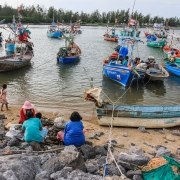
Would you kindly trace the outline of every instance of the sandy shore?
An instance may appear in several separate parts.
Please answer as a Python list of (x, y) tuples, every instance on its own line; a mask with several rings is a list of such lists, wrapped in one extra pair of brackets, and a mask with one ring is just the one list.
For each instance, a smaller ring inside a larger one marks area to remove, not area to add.
[[(173, 153), (175, 153), (177, 149), (180, 145), (180, 137), (178, 136), (171, 136), (173, 137), (175, 141), (170, 141), (165, 138), (167, 135), (171, 134), (171, 131), (175, 129), (180, 131), (180, 127), (178, 127), (170, 128), (164, 131), (163, 130), (164, 134), (162, 134), (159, 130), (155, 129), (147, 129), (147, 133), (143, 133), (137, 130), (137, 128), (131, 128), (113, 127), (112, 139), (115, 139), (120, 145), (124, 145), (124, 147), (116, 149), (116, 153), (118, 153), (122, 151), (124, 152), (128, 151), (131, 145), (131, 143), (133, 143), (137, 146), (141, 147), (146, 153), (149, 151), (155, 151), (155, 149), (147, 145), (148, 144), (149, 144), (153, 146), (162, 145), (167, 147)], [(90, 141), (95, 145), (104, 145), (109, 138), (109, 127), (101, 126), (98, 125), (97, 120), (96, 114), (95, 113), (91, 115), (83, 114), (81, 114), (83, 118), (83, 123), (86, 130), (87, 128), (86, 136), (86, 140)], [(73, 112), (69, 112), (66, 110), (55, 110), (39, 108), (35, 108), (36, 112), (40, 112), (42, 113), (44, 117), (54, 119), (59, 116), (63, 117), (67, 120), (69, 120), (70, 114)], [(5, 107), (3, 112), (0, 112), (0, 114), (4, 114), (7, 118), (5, 121), (5, 125), (9, 123), (15, 124), (18, 123), (19, 117), (19, 111), (21, 107), (15, 106), (10, 106), (10, 110), (6, 112)], [(100, 139), (99, 140), (93, 139), (89, 139), (88, 136), (94, 132), (98, 132), (101, 131), (105, 134), (98, 138)], [(127, 137), (123, 137), (123, 133), (127, 133)], [(144, 144), (144, 142), (147, 143), (147, 144)]]

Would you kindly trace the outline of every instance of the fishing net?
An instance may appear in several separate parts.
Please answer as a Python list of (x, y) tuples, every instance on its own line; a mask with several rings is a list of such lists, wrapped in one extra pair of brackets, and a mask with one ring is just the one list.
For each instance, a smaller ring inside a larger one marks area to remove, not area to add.
[(147, 165), (142, 167), (142, 171), (143, 177), (144, 180), (161, 180), (159, 179), (166, 180), (179, 180), (180, 178), (180, 164), (177, 162), (172, 158), (165, 156), (163, 157), (155, 158), (151, 159), (151, 160)]

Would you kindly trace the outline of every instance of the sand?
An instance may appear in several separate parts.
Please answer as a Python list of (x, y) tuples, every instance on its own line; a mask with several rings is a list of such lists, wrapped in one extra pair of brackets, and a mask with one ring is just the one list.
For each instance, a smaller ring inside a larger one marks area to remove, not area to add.
[[(180, 145), (180, 138), (179, 136), (175, 136), (171, 134), (172, 130), (177, 129), (175, 130), (180, 130), (180, 127), (177, 127), (166, 129), (163, 134), (157, 129), (147, 129), (147, 133), (143, 133), (137, 130), (137, 128), (136, 128), (135, 128), (113, 127), (112, 132), (112, 137), (110, 137), (118, 142), (118, 144), (123, 148), (116, 148), (115, 151), (116, 154), (123, 151), (123, 152), (127, 152), (131, 146), (131, 143), (133, 143), (137, 146), (142, 148), (146, 153), (149, 151), (155, 151), (155, 148), (153, 148), (147, 145), (148, 144), (154, 146), (161, 145), (166, 146), (173, 153), (175, 153), (178, 147), (179, 149)], [(94, 145), (104, 145), (107, 141), (109, 138), (109, 132), (110, 128), (109, 127), (101, 126), (98, 125), (97, 120), (96, 114), (94, 113), (88, 115), (84, 113), (82, 114), (81, 114), (83, 118), (83, 122), (85, 129), (87, 129), (86, 135), (86, 139), (87, 141), (91, 141)], [(46, 109), (44, 108), (38, 108), (38, 107), (35, 109), (37, 113), (38, 111), (42, 113), (44, 117), (54, 119), (59, 116), (63, 117), (67, 120), (69, 120), (70, 114), (73, 112), (61, 109), (59, 110)], [(15, 106), (10, 106), (10, 107), (9, 111), (6, 111), (4, 106), (4, 111), (0, 112), (0, 114), (4, 114), (7, 118), (5, 121), (5, 125), (9, 123), (16, 124), (18, 123), (19, 117), (19, 111), (21, 107)], [(100, 139), (99, 140), (95, 139), (89, 139), (88, 136), (94, 132), (98, 132), (101, 131), (105, 134), (98, 138)], [(166, 139), (166, 136), (171, 136), (172, 139), (174, 139), (174, 142)], [(127, 133), (127, 137), (123, 137), (123, 133)]]

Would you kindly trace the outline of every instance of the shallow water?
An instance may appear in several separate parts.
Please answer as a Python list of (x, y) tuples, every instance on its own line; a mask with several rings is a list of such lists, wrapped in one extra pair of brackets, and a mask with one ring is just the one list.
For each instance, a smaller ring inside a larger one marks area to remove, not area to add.
[[(3, 73), (0, 74), (0, 84), (4, 83), (8, 84), (8, 93), (7, 97), (9, 101), (10, 105), (22, 105), (25, 100), (28, 100), (37, 106), (56, 108), (62, 108), (82, 110), (86, 112), (92, 107), (92, 103), (82, 101), (84, 100), (78, 96), (83, 96), (84, 90), (91, 87), (88, 78), (89, 77), (93, 78), (93, 83), (94, 87), (101, 87), (105, 93), (109, 96), (112, 101), (116, 101), (127, 89), (120, 85), (102, 77), (102, 60), (106, 57), (113, 51), (112, 48), (115, 47), (116, 43), (104, 41), (103, 36), (107, 28), (103, 27), (82, 27), (82, 34), (76, 36), (75, 41), (81, 48), (82, 54), (80, 61), (72, 64), (59, 64), (56, 60), (56, 55), (60, 47), (64, 46), (64, 39), (51, 39), (46, 36), (47, 26), (31, 25), (29, 28), (32, 33), (31, 37), (34, 44), (34, 56), (32, 60), (31, 66), (26, 67), (15, 71)], [(143, 105), (175, 105), (180, 103), (180, 78), (175, 76), (171, 76), (163, 82), (157, 83), (151, 82), (147, 83), (147, 82), (136, 83), (132, 85), (130, 90), (119, 100), (119, 103)], [(163, 53), (161, 49), (157, 49), (146, 46), (146, 43), (139, 43), (134, 52), (134, 56), (138, 56), (142, 59), (147, 59), (148, 55), (153, 55), (156, 59), (157, 62), (161, 62), (163, 57)], [(0, 56), (5, 55), (5, 46), (0, 47)], [(9, 32), (2, 29), (1, 31), (6, 38), (9, 36)], [(142, 31), (140, 37), (141, 40), (146, 41), (143, 31), (146, 29), (141, 29)], [(180, 34), (180, 30), (175, 32)]]

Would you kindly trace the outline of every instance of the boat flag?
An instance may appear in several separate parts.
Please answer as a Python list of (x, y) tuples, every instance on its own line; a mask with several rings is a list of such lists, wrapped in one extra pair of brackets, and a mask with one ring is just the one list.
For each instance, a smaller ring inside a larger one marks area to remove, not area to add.
[(22, 10), (22, 8), (20, 7), (18, 7), (18, 11)]
[(130, 23), (129, 21), (130, 25), (135, 25), (136, 21), (137, 20), (131, 19), (130, 18)]

